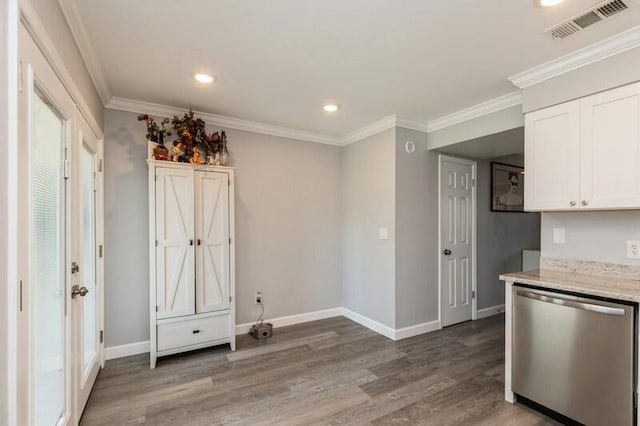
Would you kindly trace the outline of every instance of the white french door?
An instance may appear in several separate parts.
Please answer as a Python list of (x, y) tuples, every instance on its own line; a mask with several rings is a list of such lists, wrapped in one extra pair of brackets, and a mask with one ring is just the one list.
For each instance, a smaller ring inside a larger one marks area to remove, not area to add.
[(79, 263), (78, 281), (73, 284), (71, 292), (71, 306), (73, 322), (75, 365), (75, 383), (76, 387), (75, 410), (79, 418), (85, 406), (101, 365), (103, 336), (101, 328), (102, 318), (102, 283), (101, 244), (101, 222), (102, 188), (99, 170), (101, 151), (100, 142), (82, 117), (78, 117), (77, 122), (78, 131), (75, 141), (75, 178), (74, 211), (77, 216), (74, 229), (75, 241)]
[(97, 375), (103, 356), (100, 330), (102, 322), (102, 266), (98, 251), (102, 230), (102, 209), (101, 186), (97, 168), (102, 146), (78, 112), (73, 100), (25, 28), (21, 25), (19, 35), (19, 52), (21, 80), (19, 97), (18, 200), (18, 232), (21, 237), (18, 248), (19, 300), (18, 329), (18, 371), (17, 418), (20, 425), (64, 425), (77, 423)]

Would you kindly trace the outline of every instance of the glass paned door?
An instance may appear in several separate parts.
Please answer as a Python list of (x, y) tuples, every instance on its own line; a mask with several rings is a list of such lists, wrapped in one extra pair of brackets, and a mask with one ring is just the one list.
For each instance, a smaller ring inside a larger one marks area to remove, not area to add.
[(64, 170), (65, 164), (65, 120), (37, 90), (33, 98), (32, 115), (31, 194), (31, 274), (32, 334), (33, 338), (32, 393), (33, 421), (35, 425), (55, 425), (64, 417), (66, 388), (65, 380), (66, 338), (65, 304), (66, 216), (66, 202)]
[(88, 291), (81, 301), (82, 305), (82, 346), (81, 350), (83, 375), (85, 375), (98, 354), (97, 339), (96, 297), (97, 293), (96, 285), (97, 281), (96, 264), (96, 242), (95, 189), (95, 155), (86, 144), (83, 144), (81, 155), (81, 206), (82, 228), (82, 253), (83, 277), (82, 284)]

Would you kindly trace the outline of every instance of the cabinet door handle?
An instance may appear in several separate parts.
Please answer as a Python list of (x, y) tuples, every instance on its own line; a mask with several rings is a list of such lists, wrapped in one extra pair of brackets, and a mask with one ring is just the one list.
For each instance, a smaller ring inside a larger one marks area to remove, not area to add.
[(200, 246), (201, 244), (201, 239), (197, 239), (197, 245)]
[(192, 246), (193, 246), (193, 239), (190, 239), (189, 241), (189, 245)]
[(193, 334), (197, 334), (200, 333), (200, 330), (198, 329), (192, 331)]
[(570, 206), (575, 206), (576, 205), (576, 201), (570, 201)]
[(584, 200), (581, 202), (582, 207), (583, 206), (587, 206), (588, 205), (588, 201)]

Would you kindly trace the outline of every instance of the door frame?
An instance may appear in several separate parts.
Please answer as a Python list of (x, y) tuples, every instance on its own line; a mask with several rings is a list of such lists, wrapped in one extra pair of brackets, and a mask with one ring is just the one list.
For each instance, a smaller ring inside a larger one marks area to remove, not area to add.
[(442, 330), (442, 263), (441, 261), (442, 249), (442, 166), (443, 160), (448, 161), (455, 162), (471, 166), (472, 170), (472, 230), (471, 234), (472, 238), (472, 295), (472, 321), (477, 319), (477, 234), (477, 161), (442, 154), (438, 154), (438, 249), (437, 253), (438, 275), (438, 328)]

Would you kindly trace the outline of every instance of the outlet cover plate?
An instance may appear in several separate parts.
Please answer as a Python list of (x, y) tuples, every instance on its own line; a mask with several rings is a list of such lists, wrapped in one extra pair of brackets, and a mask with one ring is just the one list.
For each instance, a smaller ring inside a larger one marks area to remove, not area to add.
[(627, 243), (627, 258), (630, 259), (640, 259), (640, 241), (636, 240), (628, 240)]
[(566, 233), (565, 228), (554, 228), (553, 231), (553, 244), (565, 244), (566, 240)]

